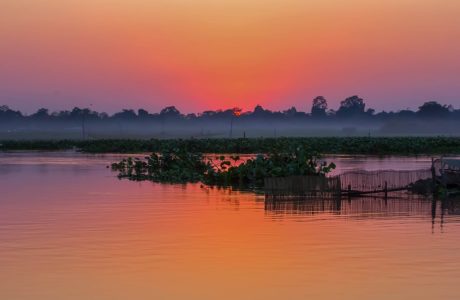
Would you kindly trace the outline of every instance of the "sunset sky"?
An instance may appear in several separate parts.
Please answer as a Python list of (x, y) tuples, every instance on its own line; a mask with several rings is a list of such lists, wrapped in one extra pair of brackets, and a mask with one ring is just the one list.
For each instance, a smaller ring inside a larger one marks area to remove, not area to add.
[(296, 106), (300, 111), (309, 109), (312, 98), (320, 94), (327, 98), (331, 108), (336, 108), (341, 100), (357, 93), (372, 107), (378, 110), (397, 110), (417, 107), (426, 100), (434, 100), (460, 108), (460, 2), (456, 0), (390, 0), (384, 1), (362, 0), (67, 0), (1, 0), (0, 5), (0, 103), (31, 113), (41, 106), (56, 110), (92, 105), (93, 109), (110, 112), (125, 108), (145, 108), (154, 112), (168, 105), (176, 105), (181, 111), (190, 112), (239, 106), (246, 110), (258, 104), (276, 110)]

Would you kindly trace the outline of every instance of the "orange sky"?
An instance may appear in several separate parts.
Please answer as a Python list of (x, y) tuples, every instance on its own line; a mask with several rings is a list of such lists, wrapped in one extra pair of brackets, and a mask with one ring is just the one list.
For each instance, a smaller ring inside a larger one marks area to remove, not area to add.
[(93, 104), (93, 108), (111, 112), (125, 107), (157, 110), (167, 105), (175, 105), (184, 112), (238, 106), (251, 110), (257, 103), (272, 109), (282, 109), (294, 105), (301, 110), (308, 109), (313, 96), (325, 95), (333, 109), (348, 95), (360, 94), (372, 108), (393, 110), (415, 108), (424, 101), (433, 99), (456, 106), (460, 106), (460, 23), (458, 19), (460, 4), (457, 0), (399, 0), (381, 1), (359, 0), (231, 0), (212, 1), (208, 0), (2, 0), (0, 4), (0, 103), (30, 112), (41, 106), (57, 109)]

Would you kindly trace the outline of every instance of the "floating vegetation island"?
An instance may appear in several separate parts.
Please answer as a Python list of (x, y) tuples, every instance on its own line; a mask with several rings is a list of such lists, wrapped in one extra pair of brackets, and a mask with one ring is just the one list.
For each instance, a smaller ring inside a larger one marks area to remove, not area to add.
[(270, 177), (304, 176), (305, 175), (324, 176), (335, 168), (335, 164), (321, 161), (319, 154), (299, 148), (282, 152), (272, 152), (265, 155), (258, 155), (242, 162), (238, 156), (229, 156), (206, 157), (199, 153), (192, 153), (183, 148), (178, 148), (160, 153), (153, 153), (144, 159), (127, 158), (117, 163), (112, 164), (112, 169), (119, 172), (119, 178), (126, 178), (132, 180), (145, 180), (174, 183), (196, 182), (200, 181), (210, 185), (230, 185), (262, 187), (264, 183), (264, 179)]

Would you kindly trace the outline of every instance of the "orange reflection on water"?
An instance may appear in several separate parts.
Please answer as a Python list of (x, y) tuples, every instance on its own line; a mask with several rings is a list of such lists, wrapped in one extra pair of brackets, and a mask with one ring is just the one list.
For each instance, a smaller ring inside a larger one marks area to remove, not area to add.
[[(459, 294), (455, 286), (460, 275), (460, 227), (457, 202), (435, 203), (433, 220), (433, 206), (431, 200), (413, 199), (367, 199), (343, 200), (338, 203), (321, 200), (309, 203), (264, 203), (263, 198), (250, 193), (218, 189), (201, 188), (199, 184), (182, 186), (119, 181), (99, 163), (90, 162), (73, 165), (57, 164), (27, 165), (5, 171), (4, 165), (0, 167), (3, 196), (0, 202), (0, 299), (280, 299), (413, 299), (455, 299)], [(442, 228), (440, 212), (444, 211)]]

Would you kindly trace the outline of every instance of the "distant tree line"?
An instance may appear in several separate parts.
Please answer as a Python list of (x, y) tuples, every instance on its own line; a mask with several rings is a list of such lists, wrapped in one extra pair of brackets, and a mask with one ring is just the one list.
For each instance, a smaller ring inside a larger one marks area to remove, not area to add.
[(460, 120), (460, 109), (455, 110), (452, 106), (442, 105), (435, 101), (426, 102), (415, 111), (409, 110), (403, 110), (396, 112), (377, 112), (370, 108), (366, 109), (366, 105), (363, 99), (355, 95), (347, 98), (341, 102), (337, 110), (329, 109), (327, 101), (322, 95), (313, 99), (310, 112), (302, 112), (293, 107), (283, 111), (271, 111), (258, 105), (251, 111), (243, 112), (237, 108), (233, 108), (222, 110), (211, 110), (198, 113), (182, 114), (175, 106), (169, 106), (156, 113), (151, 113), (144, 109), (135, 110), (125, 109), (112, 115), (102, 112), (93, 111), (88, 108), (75, 108), (71, 110), (52, 112), (45, 108), (38, 109), (35, 113), (28, 115), (12, 109), (5, 105), (0, 106), (0, 123), (4, 123), (20, 121), (35, 121), (39, 122), (60, 121), (76, 122), (97, 121), (146, 121), (151, 120), (162, 122), (167, 120), (186, 121), (216, 121), (221, 120), (226, 121), (236, 117), (245, 120), (322, 120), (326, 121), (337, 120), (354, 120), (361, 119), (370, 121), (375, 120), (384, 121), (398, 119), (453, 119)]

